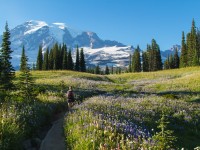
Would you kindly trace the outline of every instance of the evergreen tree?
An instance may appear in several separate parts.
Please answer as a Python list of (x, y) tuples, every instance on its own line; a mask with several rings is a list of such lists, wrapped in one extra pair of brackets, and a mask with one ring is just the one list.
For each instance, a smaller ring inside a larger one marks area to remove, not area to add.
[(120, 75), (122, 71), (122, 70), (119, 66), (118, 71)]
[(138, 45), (136, 49), (134, 52), (132, 60), (132, 71), (135, 72), (141, 72), (141, 64), (140, 53), (140, 49)]
[(67, 60), (67, 67), (69, 70), (73, 70), (74, 66), (73, 59), (72, 60), (71, 50), (69, 49)]
[(35, 90), (33, 90), (34, 88), (34, 84), (32, 76), (30, 72), (30, 69), (27, 62), (28, 62), (28, 59), (26, 55), (25, 54), (25, 50), (23, 46), (22, 51), (21, 62), (20, 67), (19, 82), (19, 86), (18, 86), (20, 89), (20, 94), (23, 98), (24, 99), (28, 100), (29, 102), (35, 98), (36, 96), (33, 91)]
[(160, 51), (159, 45), (157, 44), (155, 39), (152, 39), (151, 51), (150, 49), (151, 53), (151, 59), (152, 63), (151, 61), (152, 65), (151, 63), (152, 67), (151, 65), (151, 71), (163, 70), (162, 69), (162, 63)]
[(37, 60), (36, 69), (38, 70), (42, 70), (43, 58), (42, 50), (42, 46), (40, 45), (39, 47)]
[(156, 53), (157, 59), (157, 68), (158, 70), (162, 70), (163, 68), (162, 60), (159, 46), (157, 43), (157, 49)]
[(95, 74), (95, 68), (89, 67), (88, 68), (88, 72), (94, 74)]
[(11, 58), (12, 60), (11, 53), (13, 52), (10, 47), (11, 44), (10, 39), (10, 33), (7, 22), (6, 23), (5, 28), (5, 32), (3, 33), (1, 49), (0, 50), (0, 65), (1, 63), (0, 70), (0, 89), (3, 90), (11, 90), (14, 86), (13, 81), (15, 77), (15, 74), (14, 69), (11, 63)]
[(64, 50), (63, 45), (65, 44), (60, 45), (62, 44), (59, 44), (58, 51), (58, 69), (61, 69), (62, 71), (63, 57)]
[(174, 68), (174, 58), (172, 54), (171, 54), (169, 58), (169, 68), (172, 69)]
[(169, 69), (170, 68), (169, 65), (169, 56), (167, 56), (167, 58), (164, 63), (164, 69)]
[(93, 69), (91, 67), (87, 67), (86, 72), (89, 73), (93, 73)]
[(119, 74), (119, 70), (118, 67), (115, 67), (115, 74)]
[(51, 49), (49, 53), (48, 64), (48, 66), (49, 70), (53, 70), (54, 61), (53, 56), (53, 49)]
[(80, 70), (80, 64), (81, 66), (80, 62), (79, 53), (79, 49), (77, 45), (76, 53), (76, 57), (75, 70), (78, 71)]
[(27, 65), (27, 57), (25, 55), (25, 49), (23, 45), (22, 50), (21, 58), (20, 65), (20, 71), (22, 71), (26, 69)]
[(147, 52), (143, 52), (142, 55), (142, 62), (143, 60), (142, 68), (143, 72), (148, 72), (149, 70), (149, 66), (148, 57), (148, 53)]
[(99, 65), (98, 64), (95, 68), (94, 74), (95, 73), (96, 74), (100, 74), (101, 72)]
[(192, 24), (191, 31), (188, 35), (187, 37), (188, 39), (187, 38), (188, 44), (187, 42), (188, 54), (188, 65), (190, 66), (194, 66), (198, 65), (198, 60), (197, 62), (198, 57), (198, 53), (197, 49), (198, 51), (197, 46), (198, 46), (197, 41), (197, 34), (195, 24), (195, 22), (193, 18)]
[(131, 72), (132, 72), (132, 65), (131, 67), (132, 61), (131, 59), (132, 57), (130, 53), (129, 60), (129, 65), (128, 69), (129, 67), (128, 71)]
[(59, 68), (59, 63), (60, 61), (59, 58), (60, 60), (59, 55), (59, 46), (57, 42), (53, 47), (53, 70), (58, 70)]
[(181, 50), (180, 63), (180, 67), (186, 67), (187, 65), (187, 47), (185, 41), (185, 36), (183, 31), (182, 34), (182, 39)]
[(178, 54), (178, 49), (176, 47), (174, 57), (174, 68), (179, 68), (179, 64), (180, 60)]
[(48, 47), (44, 55), (44, 59), (43, 63), (42, 70), (49, 70), (48, 66), (49, 68), (48, 63), (49, 65), (49, 50)]
[(68, 69), (67, 66), (67, 49), (65, 47), (63, 55), (63, 60), (62, 69), (64, 70)]
[(107, 76), (109, 73), (109, 69), (107, 65), (106, 64), (105, 73)]
[(193, 66), (198, 66), (199, 64), (199, 58), (197, 50), (196, 49), (193, 59), (192, 63), (193, 61)]
[(198, 58), (197, 56), (198, 60), (198, 64), (200, 64), (200, 31), (198, 29), (197, 32), (197, 52)]
[(166, 118), (163, 112), (162, 111), (162, 116), (158, 123), (159, 123), (158, 126), (158, 127), (160, 130), (160, 132), (156, 133), (153, 137), (153, 138), (156, 142), (156, 147), (155, 145), (154, 149), (164, 150), (169, 149), (174, 149), (174, 144), (176, 140), (176, 138), (177, 137), (173, 136), (173, 132), (172, 130), (168, 130), (167, 128), (169, 123), (166, 119)]
[(151, 46), (152, 50), (151, 48), (152, 54), (152, 59), (153, 57), (152, 62), (152, 71), (157, 71), (158, 70), (157, 67), (157, 57), (156, 53), (157, 45), (155, 40), (153, 38), (152, 40), (152, 45)]
[(148, 63), (149, 67), (148, 68), (149, 71), (153, 71), (153, 60), (154, 62), (153, 53), (153, 49), (152, 51), (151, 45), (147, 45), (147, 49)]
[(114, 69), (112, 65), (111, 70), (111, 74), (114, 74)]
[(53, 61), (53, 70), (57, 70), (58, 69), (56, 63), (57, 65), (57, 62), (55, 58)]
[(83, 48), (81, 48), (80, 55), (80, 70), (81, 72), (85, 72), (86, 70), (86, 66), (85, 61)]

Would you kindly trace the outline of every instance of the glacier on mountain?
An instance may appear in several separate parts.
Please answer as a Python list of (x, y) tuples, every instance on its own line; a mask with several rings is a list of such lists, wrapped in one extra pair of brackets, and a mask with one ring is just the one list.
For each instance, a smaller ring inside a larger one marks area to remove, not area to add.
[[(43, 53), (48, 47), (51, 48), (57, 41), (59, 44), (66, 43), (67, 47), (72, 49), (73, 56), (75, 56), (75, 48), (78, 44), (78, 46), (84, 48), (84, 52), (86, 57), (86, 62), (88, 66), (93, 66), (98, 64), (101, 66), (109, 65), (107, 66), (118, 66), (122, 67), (124, 66), (128, 66), (129, 62), (129, 55), (133, 53), (134, 49), (133, 47), (125, 45), (121, 43), (116, 41), (106, 40), (102, 40), (95, 32), (75, 30), (75, 29), (69, 27), (64, 23), (55, 22), (50, 24), (43, 21), (30, 20), (22, 24), (17, 26), (13, 29), (10, 30), (11, 36), (10, 41), (11, 39), (11, 47), (13, 51), (12, 55), (13, 59), (12, 58), (12, 63), (15, 68), (19, 67), (22, 48), (24, 45), (26, 52), (29, 59), (29, 64), (35, 63), (36, 61), (38, 50), (39, 45), (41, 45), (43, 49)], [(167, 56), (174, 52), (175, 47), (180, 49), (180, 45), (174, 45), (171, 50), (161, 51), (162, 58), (165, 60)], [(0, 36), (0, 45), (2, 41), (2, 36)]]
[[(20, 62), (21, 51), (23, 46), (25, 47), (26, 53), (29, 59), (29, 63), (35, 63), (36, 61), (38, 50), (39, 45), (41, 45), (44, 52), (48, 47), (51, 48), (56, 42), (60, 44), (65, 43), (68, 47), (72, 49), (72, 53), (74, 53), (74, 47), (78, 46), (80, 47), (84, 47), (85, 54), (90, 57), (86, 58), (87, 65), (93, 64), (102, 63), (96, 56), (98, 55), (102, 60), (108, 60), (104, 63), (114, 62), (117, 56), (117, 52), (115, 56), (112, 53), (112, 56), (110, 55), (116, 48), (116, 52), (122, 50), (127, 46), (123, 44), (116, 41), (106, 40), (101, 40), (96, 33), (89, 31), (82, 31), (73, 29), (69, 27), (64, 23), (55, 22), (50, 24), (43, 21), (30, 20), (22, 24), (17, 26), (13, 29), (10, 30), (11, 36), (11, 47), (13, 51), (12, 55), (13, 59), (12, 60), (13, 66), (18, 67)], [(91, 52), (92, 51), (99, 51), (89, 55), (87, 52)], [(0, 36), (0, 45), (2, 41), (2, 36)], [(116, 60), (115, 66), (119, 64)], [(97, 59), (89, 59), (95, 57)], [(101, 54), (102, 51), (106, 54)], [(94, 55), (95, 56), (90, 56), (90, 55)], [(107, 52), (110, 51), (110, 53)], [(124, 52), (123, 53), (124, 56)]]

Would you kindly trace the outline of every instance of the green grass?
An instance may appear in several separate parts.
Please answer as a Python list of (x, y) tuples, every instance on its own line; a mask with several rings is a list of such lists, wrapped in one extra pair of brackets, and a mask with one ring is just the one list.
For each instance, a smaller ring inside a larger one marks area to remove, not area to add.
[(198, 93), (200, 90), (200, 67), (192, 67), (188, 68), (184, 68), (171, 70), (167, 70), (155, 72), (132, 73), (128, 73), (119, 75), (112, 75), (106, 76), (116, 83), (120, 83), (125, 84), (123, 83), (131, 84), (134, 86), (142, 86), (142, 90), (145, 92), (157, 92), (155, 93), (162, 92), (194, 92)]
[[(156, 118), (150, 118), (146, 117), (143, 121), (150, 127), (156, 127), (156, 120), (158, 120), (161, 112), (161, 106), (170, 105), (170, 108), (164, 107), (168, 112), (174, 115), (175, 120), (181, 123), (181, 115), (173, 111), (171, 103), (177, 105), (177, 109), (182, 107), (186, 110), (191, 110), (191, 105), (195, 112), (189, 112), (193, 117), (200, 112), (195, 107), (199, 108), (200, 102), (200, 67), (192, 67), (190, 68), (186, 68), (153, 72), (132, 73), (128, 73), (113, 75), (108, 75), (104, 76), (72, 71), (33, 71), (31, 72), (36, 84), (37, 91), (39, 94), (37, 97), (37, 104), (33, 105), (31, 109), (36, 109), (35, 116), (42, 116), (45, 118), (40, 118), (36, 117), (30, 118), (36, 122), (41, 122), (40, 119), (49, 121), (52, 115), (57, 112), (62, 111), (66, 108), (66, 99), (63, 94), (67, 91), (69, 86), (73, 86), (77, 101), (81, 101), (95, 95), (104, 94), (106, 100), (107, 100), (106, 94), (114, 96), (110, 101), (114, 101), (118, 97), (122, 97), (124, 103), (111, 103), (116, 110), (123, 105), (124, 105), (123, 111), (132, 109), (138, 111), (137, 115), (144, 114), (148, 116), (148, 110), (156, 111), (158, 115), (151, 115)], [(196, 132), (189, 127), (185, 126), (185, 131), (180, 134), (176, 131), (175, 134), (178, 138), (177, 144), (180, 148), (182, 146), (191, 149), (200, 144), (198, 132)], [(85, 122), (78, 122), (76, 128), (67, 124), (66, 125), (68, 129), (73, 129), (77, 131), (75, 136), (71, 139), (66, 139), (74, 145), (73, 140), (84, 143), (80, 138), (84, 136), (84, 132), (78, 132), (79, 126), (77, 126)], [(104, 137), (101, 131), (99, 131), (101, 138), (97, 138), (96, 143), (91, 143), (91, 139), (86, 138), (84, 146), (86, 150), (88, 148), (93, 148), (93, 144), (102, 146), (102, 142), (99, 140)], [(9, 128), (10, 132), (17, 131), (19, 126), (23, 126), (23, 122), (19, 122), (14, 118), (9, 122), (15, 126)], [(19, 133), (20, 140), (23, 140), (25, 132), (32, 132), (32, 128), (23, 129), (23, 133)], [(12, 101), (20, 101), (18, 97), (14, 93), (11, 97)], [(114, 138), (115, 142), (120, 141), (122, 137), (116, 133), (114, 133), (119, 139)], [(131, 98), (133, 101), (127, 105), (126, 98)], [(97, 101), (95, 103), (95, 107), (101, 107), (101, 103)], [(16, 72), (16, 78), (15, 82), (17, 84), (19, 72)], [(12, 113), (19, 116), (18, 110)], [(34, 128), (39, 128), (45, 124), (43, 123)], [(13, 139), (13, 143), (19, 142), (16, 138)], [(105, 140), (109, 142), (110, 138), (105, 136)], [(85, 116), (79, 110), (77, 114)], [(200, 116), (196, 115), (196, 120), (200, 120)], [(92, 126), (86, 131), (88, 135), (88, 130), (93, 130)], [(77, 144), (76, 149), (78, 149), (82, 145)], [(106, 101), (105, 105), (110, 105), (109, 101)], [(143, 100), (138, 104), (138, 98)], [(118, 114), (125, 119), (129, 119), (124, 116)], [(73, 116), (76, 118), (76, 114), (71, 114)], [(112, 135), (111, 130), (108, 134)], [(116, 145), (112, 145), (111, 147), (116, 147)], [(93, 101), (93, 97), (89, 101)], [(199, 126), (195, 128), (199, 130)]]

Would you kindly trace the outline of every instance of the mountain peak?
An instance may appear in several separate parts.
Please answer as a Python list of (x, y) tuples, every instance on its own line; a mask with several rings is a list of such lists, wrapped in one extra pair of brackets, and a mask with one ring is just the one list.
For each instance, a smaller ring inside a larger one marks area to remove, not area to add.
[(86, 32), (88, 36), (93, 37), (91, 36), (96, 35), (96, 33), (89, 31), (87, 32)]
[(45, 26), (49, 26), (48, 25), (46, 22), (42, 21), (31, 20), (26, 22), (25, 21), (25, 26), (27, 29), (26, 33), (25, 31), (24, 34), (24, 35), (33, 33), (34, 32)]
[(36, 26), (37, 25), (42, 25), (40, 26), (48, 25), (46, 22), (37, 20), (28, 20), (30, 21), (26, 21), (25, 24)]
[[(29, 57), (29, 61), (31, 62), (35, 62), (37, 57), (38, 49), (39, 45), (41, 45), (43, 50), (45, 51), (48, 47), (51, 48), (55, 43), (59, 43), (60, 44), (64, 43), (69, 47), (73, 48), (77, 45), (80, 47), (89, 47), (93, 49), (105, 48), (106, 49), (109, 47), (118, 46), (114, 49), (117, 49), (118, 51), (118, 47), (124, 47), (127, 46), (123, 44), (115, 41), (108, 40), (104, 40), (102, 39), (94, 32), (75, 30), (70, 27), (69, 27), (64, 23), (60, 22), (48, 23), (44, 21), (34, 20), (29, 20), (20, 25), (16, 26), (15, 28), (10, 30), (11, 36), (11, 47), (14, 51), (12, 57), (13, 57), (12, 62), (14, 66), (18, 66), (18, 65), (20, 61), (21, 50), (23, 46), (25, 47), (27, 56)], [(0, 41), (0, 45), (1, 43), (3, 41)]]
[(57, 23), (51, 23), (54, 25), (63, 30), (68, 27), (66, 25), (65, 23), (61, 23), (55, 22)]

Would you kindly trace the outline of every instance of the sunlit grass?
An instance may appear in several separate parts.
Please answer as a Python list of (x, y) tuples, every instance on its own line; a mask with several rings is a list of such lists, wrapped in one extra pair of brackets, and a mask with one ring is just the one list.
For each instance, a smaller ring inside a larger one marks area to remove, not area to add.
[[(199, 121), (200, 115), (199, 117), (200, 83), (200, 67), (192, 67), (190, 68), (186, 68), (153, 72), (132, 73), (128, 73), (109, 75), (104, 76), (72, 71), (33, 71), (31, 72), (36, 83), (37, 90), (40, 93), (37, 97), (41, 104), (38, 108), (42, 109), (48, 106), (52, 112), (62, 110), (62, 106), (66, 106), (66, 98), (64, 95), (68, 89), (69, 86), (73, 86), (76, 97), (78, 101), (90, 96), (104, 93), (104, 99), (100, 96), (91, 98), (84, 103), (85, 107), (90, 108), (83, 114), (82, 109), (69, 114), (66, 122), (73, 122), (70, 124), (66, 124), (68, 142), (73, 145), (74, 149), (78, 149), (82, 146), (86, 149), (95, 147), (101, 149), (105, 148), (105, 141), (109, 142), (110, 148), (116, 148), (119, 146), (126, 148), (132, 146), (131, 142), (124, 145), (116, 144), (122, 140), (122, 135), (117, 134), (108, 128), (110, 128), (109, 119), (104, 127), (108, 126), (105, 131), (108, 136), (103, 136), (104, 130), (99, 131), (100, 129), (96, 127), (96, 122), (93, 120), (98, 120), (96, 115), (92, 115), (91, 110), (99, 109), (105, 114), (114, 115), (118, 121), (126, 119), (131, 121), (131, 117), (130, 114), (125, 115), (128, 111), (134, 111), (130, 113), (136, 115), (132, 117), (132, 122), (137, 124), (139, 126), (145, 123), (148, 130), (156, 127), (156, 122), (159, 118), (163, 108), (173, 118), (171, 123), (176, 123), (175, 133), (178, 138), (178, 142), (177, 145), (192, 148), (197, 145), (199, 136), (198, 135), (199, 126), (195, 126), (194, 120)], [(85, 121), (79, 122), (77, 116), (87, 117)], [(49, 116), (48, 111), (41, 111), (37, 111), (43, 113), (47, 116)], [(86, 123), (91, 122), (86, 128), (82, 128), (82, 124), (88, 124)], [(182, 136), (177, 132), (179, 129), (184, 136)], [(75, 130), (73, 135), (70, 130)], [(183, 132), (181, 127), (184, 127), (185, 131)], [(189, 121), (190, 127), (186, 126)], [(91, 114), (87, 116), (88, 110)], [(81, 139), (84, 135), (86, 139)], [(112, 140), (114, 140), (114, 145), (112, 145)], [(140, 145), (135, 145), (135, 149)], [(93, 129), (97, 130), (93, 133)], [(17, 81), (19, 72), (17, 74)], [(183, 109), (186, 112), (182, 112)]]
[(134, 73), (130, 73), (118, 75), (109, 75), (108, 77), (117, 83), (118, 82), (123, 81), (120, 83), (124, 83), (131, 84), (134, 86), (140, 86), (144, 92), (167, 92), (172, 91), (177, 92), (175, 91), (190, 92), (196, 92), (200, 91), (200, 67), (192, 67), (190, 68), (183, 68), (179, 69), (167, 70), (155, 72)]

